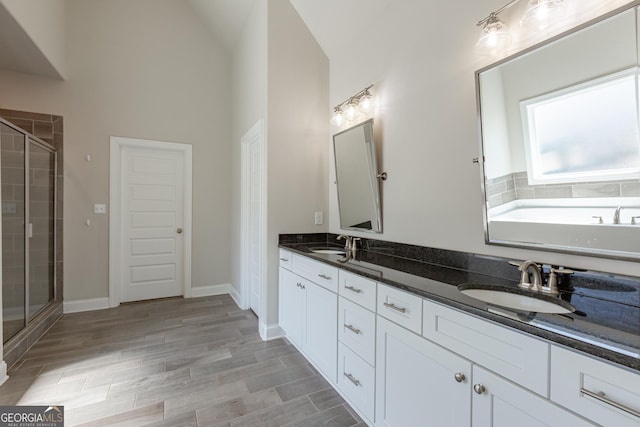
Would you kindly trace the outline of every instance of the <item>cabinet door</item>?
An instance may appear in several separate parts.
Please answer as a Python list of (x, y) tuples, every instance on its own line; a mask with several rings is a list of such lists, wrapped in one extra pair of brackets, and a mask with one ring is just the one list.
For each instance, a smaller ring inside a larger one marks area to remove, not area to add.
[(473, 371), (473, 427), (532, 427), (555, 426), (571, 427), (592, 426), (589, 422), (558, 406), (478, 366), (474, 364)]
[(306, 294), (306, 329), (304, 333), (304, 340), (303, 349), (311, 361), (335, 384), (337, 368), (337, 328), (338, 306), (337, 294), (329, 291), (308, 281), (302, 281)]
[(471, 367), (470, 362), (393, 323), (378, 316), (376, 387), (376, 426), (409, 427), (419, 426), (458, 427), (471, 426), (471, 393), (470, 389)]
[(304, 297), (305, 293), (302, 287), (302, 279), (288, 270), (281, 267), (279, 270), (279, 320), (280, 326), (285, 332), (288, 339), (294, 344), (302, 349), (303, 318), (305, 298)]

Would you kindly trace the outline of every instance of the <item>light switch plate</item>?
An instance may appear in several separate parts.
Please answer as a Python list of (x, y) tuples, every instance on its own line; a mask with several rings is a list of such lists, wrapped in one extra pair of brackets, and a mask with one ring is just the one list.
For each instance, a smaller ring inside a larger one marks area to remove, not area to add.
[(323, 212), (321, 211), (317, 211), (319, 212), (315, 212), (315, 225), (322, 225), (323, 223)]
[(94, 207), (94, 213), (99, 214), (105, 214), (106, 212), (106, 205), (104, 204), (95, 204)]

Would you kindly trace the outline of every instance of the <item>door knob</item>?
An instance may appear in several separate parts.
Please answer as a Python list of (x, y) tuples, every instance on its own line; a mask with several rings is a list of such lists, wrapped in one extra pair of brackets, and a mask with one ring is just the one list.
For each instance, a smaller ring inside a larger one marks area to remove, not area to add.
[(182, 228), (177, 228), (177, 233), (180, 234), (184, 231), (183, 230)]

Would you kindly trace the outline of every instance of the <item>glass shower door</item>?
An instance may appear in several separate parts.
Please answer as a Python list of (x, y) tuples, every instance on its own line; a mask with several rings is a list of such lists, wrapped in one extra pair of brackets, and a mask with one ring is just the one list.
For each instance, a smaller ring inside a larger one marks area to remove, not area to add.
[(2, 224), (2, 293), (3, 315), (3, 337), (4, 343), (26, 326), (25, 292), (26, 286), (25, 231), (25, 135), (0, 122), (0, 153)]
[(54, 153), (30, 141), (29, 148), (29, 185), (28, 189), (29, 209), (28, 214), (29, 222), (27, 227), (29, 255), (28, 296), (28, 319), (30, 320), (54, 298), (55, 246), (54, 232), (55, 228), (55, 179), (56, 173), (55, 166), (56, 162)]

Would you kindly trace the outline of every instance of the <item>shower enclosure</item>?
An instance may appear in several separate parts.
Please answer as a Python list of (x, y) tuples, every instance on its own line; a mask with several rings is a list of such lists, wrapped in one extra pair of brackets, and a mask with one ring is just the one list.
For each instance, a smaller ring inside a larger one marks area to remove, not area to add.
[(0, 155), (2, 223), (2, 293), (3, 343), (7, 342), (24, 330), (48, 305), (56, 300), (56, 203), (57, 155), (54, 147), (5, 120), (0, 118)]

